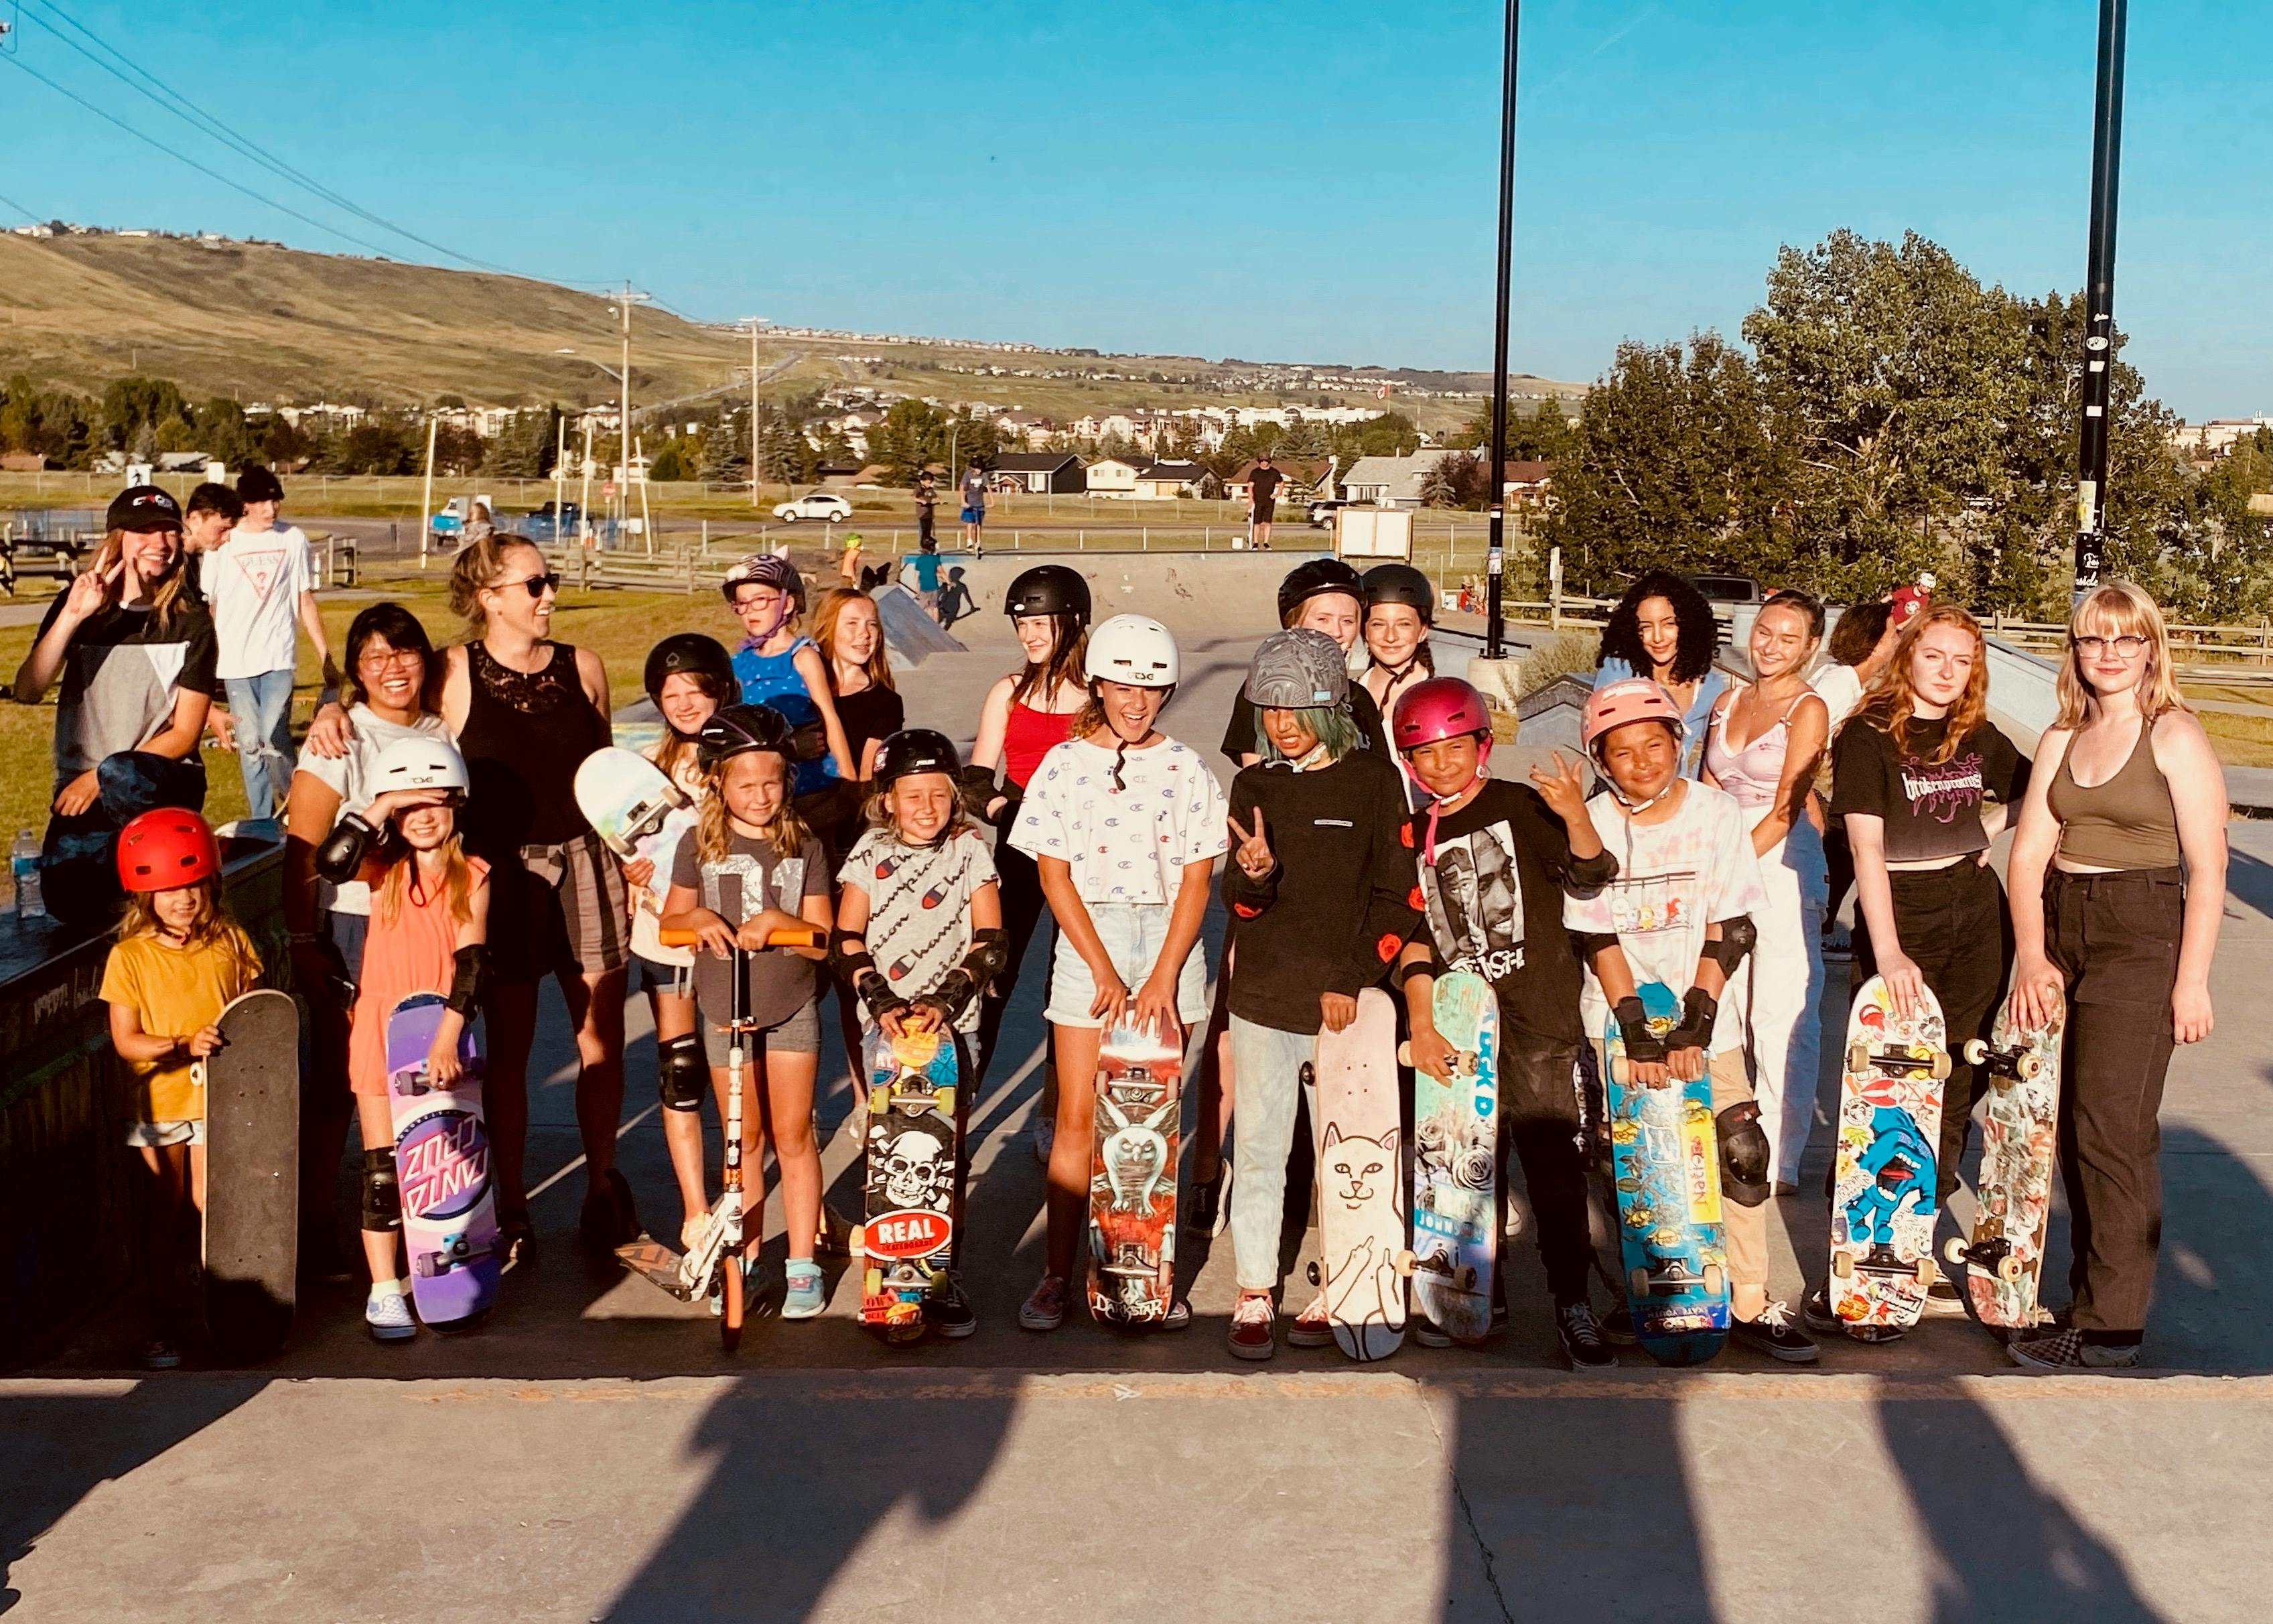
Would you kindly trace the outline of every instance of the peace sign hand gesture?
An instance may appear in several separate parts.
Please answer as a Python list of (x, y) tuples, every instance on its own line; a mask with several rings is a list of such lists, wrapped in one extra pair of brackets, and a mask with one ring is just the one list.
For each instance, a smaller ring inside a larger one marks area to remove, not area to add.
[(106, 606), (110, 589), (119, 581), (125, 568), (124, 560), (122, 556), (100, 571), (91, 569), (73, 575), (67, 589), (62, 617), (78, 622), (90, 618)]
[(1235, 815), (1229, 816), (1228, 821), (1237, 841), (1233, 853), (1241, 868), (1250, 879), (1260, 880), (1270, 875), (1278, 865), (1270, 847), (1263, 809), (1258, 805), (1254, 810), (1255, 823), (1252, 831), (1242, 826)]

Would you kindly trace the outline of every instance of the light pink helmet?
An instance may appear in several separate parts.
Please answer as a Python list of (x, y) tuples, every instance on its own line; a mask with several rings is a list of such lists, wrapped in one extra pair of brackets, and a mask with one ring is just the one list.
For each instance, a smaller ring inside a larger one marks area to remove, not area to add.
[(1684, 733), (1683, 712), (1666, 689), (1654, 680), (1636, 677), (1617, 680), (1594, 691), (1583, 710), (1580, 726), (1580, 743), (1590, 754), (1598, 741), (1618, 727), (1639, 721), (1662, 721), (1671, 728), (1677, 742)]

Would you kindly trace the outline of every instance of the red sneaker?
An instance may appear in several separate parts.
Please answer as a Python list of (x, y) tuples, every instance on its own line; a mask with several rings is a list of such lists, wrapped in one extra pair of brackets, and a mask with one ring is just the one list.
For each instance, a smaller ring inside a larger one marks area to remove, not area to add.
[(1263, 1291), (1242, 1291), (1231, 1315), (1227, 1339), (1229, 1350), (1234, 1357), (1250, 1360), (1268, 1360), (1275, 1354), (1275, 1308), (1270, 1293)]

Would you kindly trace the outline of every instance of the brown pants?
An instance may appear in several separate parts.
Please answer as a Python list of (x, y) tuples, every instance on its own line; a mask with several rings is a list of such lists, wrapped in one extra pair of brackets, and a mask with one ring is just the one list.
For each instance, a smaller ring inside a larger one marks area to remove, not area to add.
[[(1733, 1287), (1767, 1287), (1768, 1281), (1767, 1203), (1749, 1208), (1727, 1199), (1724, 1191), (1722, 1211), (1729, 1281)], [(1712, 1055), (1708, 1066), (1713, 1107), (1716, 1115), (1732, 1106), (1752, 1100), (1753, 1094), (1740, 1049)], [(1609, 1076), (1609, 1059), (1603, 1040), (1593, 1039), (1600, 1076)]]

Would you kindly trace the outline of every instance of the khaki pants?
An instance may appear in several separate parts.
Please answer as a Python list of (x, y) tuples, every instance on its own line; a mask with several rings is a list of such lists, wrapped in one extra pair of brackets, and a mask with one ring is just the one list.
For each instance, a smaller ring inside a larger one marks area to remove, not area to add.
[[(1765, 1290), (1768, 1282), (1767, 1203), (1746, 1208), (1723, 1195), (1722, 1212), (1729, 1282), (1733, 1289), (1754, 1286)], [(1741, 1049), (1713, 1054), (1708, 1065), (1714, 1114), (1754, 1098)], [(1603, 1041), (1597, 1037), (1593, 1041), (1600, 1074), (1607, 1079), (1609, 1062)]]

